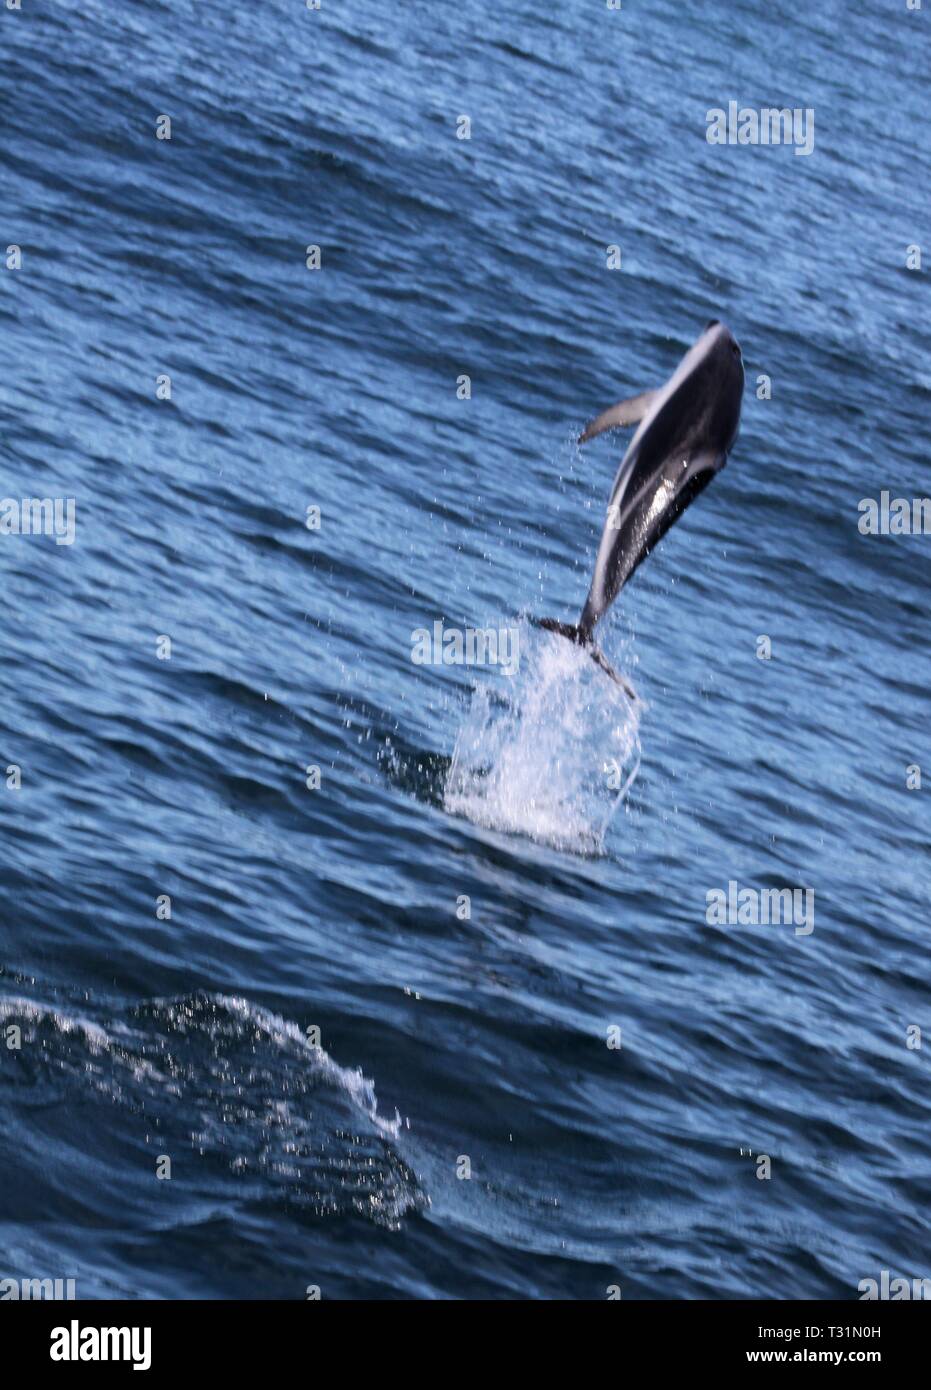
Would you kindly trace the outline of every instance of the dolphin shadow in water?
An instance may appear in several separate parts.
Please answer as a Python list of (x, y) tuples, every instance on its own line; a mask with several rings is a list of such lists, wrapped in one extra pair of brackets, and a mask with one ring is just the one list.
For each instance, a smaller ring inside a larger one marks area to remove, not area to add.
[(592, 632), (629, 578), (674, 523), (725, 464), (738, 433), (745, 376), (740, 347), (725, 324), (712, 319), (664, 386), (613, 405), (590, 422), (578, 439), (581, 445), (604, 431), (637, 424), (637, 429), (616, 474), (587, 601), (577, 624), (567, 624), (548, 617), (533, 622), (581, 646), (632, 699), (636, 697), (629, 683), (615, 671), (593, 640)]

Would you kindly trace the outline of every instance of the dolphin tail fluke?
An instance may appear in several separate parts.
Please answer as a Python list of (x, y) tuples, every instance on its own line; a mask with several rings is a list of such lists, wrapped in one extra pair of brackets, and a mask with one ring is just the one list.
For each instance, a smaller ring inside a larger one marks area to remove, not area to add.
[(584, 647), (595, 662), (616, 684), (620, 686), (631, 701), (637, 701), (636, 692), (627, 680), (615, 670), (603, 653), (593, 642), (589, 641)]
[(591, 639), (582, 632), (580, 625), (563, 623), (550, 618), (535, 620), (536, 625), (546, 630), (554, 632), (564, 637), (575, 644), (585, 646)]
[(589, 633), (578, 624), (566, 624), (550, 618), (535, 620), (535, 625), (548, 631), (554, 632), (584, 649), (595, 663), (620, 687), (631, 700), (636, 700), (636, 694), (629, 682), (616, 671), (598, 647), (594, 644)]

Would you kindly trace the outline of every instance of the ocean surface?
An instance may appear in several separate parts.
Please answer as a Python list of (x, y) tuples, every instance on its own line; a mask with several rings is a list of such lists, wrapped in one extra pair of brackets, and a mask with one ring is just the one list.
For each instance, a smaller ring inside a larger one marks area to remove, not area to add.
[[(1, 528), (0, 1279), (75, 1278), (78, 1297), (411, 1298), (855, 1298), (864, 1278), (931, 1276), (929, 536), (861, 533), (860, 500), (926, 494), (931, 393), (931, 162), (926, 131), (931, 10), (853, 0), (704, 3), (362, 3), (29, 0), (1, 12), (0, 494), (75, 500), (73, 544)], [(663, 382), (711, 317), (724, 318), (742, 345), (747, 375), (741, 434), (727, 466), (630, 582), (600, 632), (606, 654), (637, 690), (633, 704), (582, 654), (528, 619), (577, 619), (625, 435), (575, 445), (580, 425), (610, 402)], [(707, 112), (730, 104), (814, 111), (814, 147), (709, 144)], [(412, 634), (435, 625), (517, 631), (519, 667), (415, 662)], [(710, 921), (709, 893), (797, 891), (812, 925)]]

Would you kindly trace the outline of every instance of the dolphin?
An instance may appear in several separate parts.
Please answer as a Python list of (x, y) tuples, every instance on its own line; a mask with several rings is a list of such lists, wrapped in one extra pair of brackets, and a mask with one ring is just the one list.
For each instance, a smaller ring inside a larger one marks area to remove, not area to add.
[(540, 627), (557, 633), (582, 646), (607, 673), (633, 696), (630, 686), (613, 669), (593, 641), (592, 632), (621, 589), (675, 521), (724, 466), (738, 433), (744, 382), (741, 348), (725, 324), (712, 319), (665, 385), (624, 400), (602, 412), (587, 425), (577, 441), (582, 444), (606, 431), (636, 424), (637, 429), (622, 460), (613, 485), (590, 588), (579, 622), (572, 626), (547, 617), (537, 621)]

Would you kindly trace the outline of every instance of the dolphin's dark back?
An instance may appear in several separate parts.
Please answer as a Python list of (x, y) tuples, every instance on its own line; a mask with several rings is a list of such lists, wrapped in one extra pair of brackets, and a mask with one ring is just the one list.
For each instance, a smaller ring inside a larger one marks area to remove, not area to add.
[(629, 578), (725, 463), (738, 431), (744, 383), (740, 348), (726, 326), (713, 319), (669, 380), (659, 391), (647, 391), (613, 405), (588, 424), (579, 441), (584, 442), (606, 430), (641, 422), (616, 474), (587, 601), (578, 624), (566, 624), (553, 619), (541, 619), (539, 625), (585, 648), (595, 661), (633, 698), (633, 692), (593, 643), (593, 629)]

